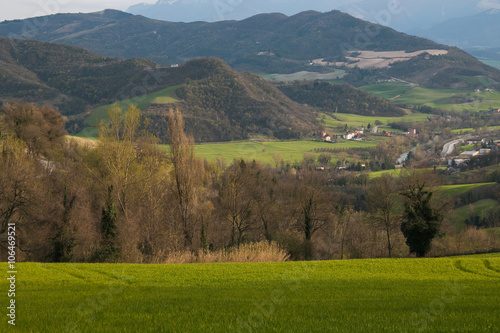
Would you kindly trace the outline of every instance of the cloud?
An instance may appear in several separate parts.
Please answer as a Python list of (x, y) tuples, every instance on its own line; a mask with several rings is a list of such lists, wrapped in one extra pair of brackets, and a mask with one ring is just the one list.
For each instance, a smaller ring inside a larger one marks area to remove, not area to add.
[(489, 9), (499, 9), (500, 11), (500, 1), (498, 0), (483, 0), (479, 2), (478, 7), (479, 8), (488, 10)]
[(0, 22), (4, 20), (21, 19), (32, 17), (49, 15), (58, 13), (81, 12), (86, 12), (99, 11), (105, 9), (114, 9), (125, 10), (130, 6), (142, 2), (152, 4), (156, 3), (156, 0), (20, 0), (18, 1), (11, 1), (8, 6), (2, 6), (2, 9), (0, 13)]

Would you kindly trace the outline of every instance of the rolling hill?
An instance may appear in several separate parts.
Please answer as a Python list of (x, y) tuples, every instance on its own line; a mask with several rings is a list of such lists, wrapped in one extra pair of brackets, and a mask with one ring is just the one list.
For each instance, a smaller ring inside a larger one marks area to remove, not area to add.
[(346, 84), (332, 84), (328, 82), (316, 82), (312, 83), (297, 83), (278, 86), (288, 97), (297, 102), (320, 108), (327, 113), (345, 113), (362, 115), (367, 116), (401, 116), (405, 115), (404, 110), (382, 99)]
[(200, 73), (196, 80), (192, 75), (187, 75), (187, 80), (174, 92), (181, 101), (175, 104), (152, 102), (147, 107), (145, 113), (151, 121), (150, 130), (161, 137), (165, 135), (167, 116), (170, 107), (177, 107), (182, 111), (186, 125), (186, 132), (194, 137), (197, 142), (218, 141), (228, 141), (248, 138), (251, 135), (256, 134), (283, 139), (298, 139), (317, 131), (319, 124), (317, 120), (318, 114), (314, 109), (297, 103), (291, 100), (280, 91), (260, 77), (250, 72), (237, 72), (221, 60), (214, 58), (200, 58), (189, 61), (180, 69), (186, 73)]
[[(151, 120), (151, 130), (160, 137), (164, 137), (168, 112), (171, 107), (178, 107), (184, 114), (188, 133), (193, 135), (197, 141), (222, 141), (247, 138), (251, 133), (258, 133), (273, 137), (290, 139), (297, 138), (318, 130), (317, 115), (314, 109), (295, 103), (259, 76), (248, 72), (237, 72), (220, 60), (213, 58), (201, 58), (188, 61), (185, 65), (175, 68), (165, 68), (149, 60), (135, 58), (128, 60), (107, 57), (75, 47), (52, 43), (0, 38), (0, 101), (7, 102), (18, 99), (55, 106), (61, 113), (69, 118), (69, 128), (73, 133), (93, 125), (105, 116), (107, 107), (100, 108), (100, 116), (95, 117), (94, 106), (107, 105), (124, 99), (139, 106)], [(85, 117), (89, 116), (92, 121), (85, 122)]]
[[(241, 21), (176, 23), (154, 20), (144, 17), (111, 10), (88, 14), (59, 14), (36, 19), (0, 22), (0, 35), (21, 38), (28, 38), (79, 46), (107, 56), (127, 58), (146, 58), (163, 65), (180, 64), (197, 57), (218, 57), (237, 70), (247, 70), (257, 73), (292, 73), (305, 70), (320, 72), (327, 72), (339, 67), (347, 68), (349, 73), (343, 80), (356, 85), (366, 85), (380, 79), (396, 77), (422, 85), (443, 88), (454, 87), (459, 80), (462, 87), (477, 88), (460, 77), (487, 77), (497, 86), (500, 81), (500, 71), (486, 65), (462, 51), (421, 38), (404, 34), (383, 26), (360, 20), (339, 11), (323, 13), (312, 11), (303, 12), (289, 17), (282, 14), (260, 14)], [(358, 51), (396, 52), (397, 56), (377, 55), (378, 59), (385, 57), (388, 61), (384, 67), (359, 69), (356, 65)], [(429, 55), (428, 50), (438, 50), (440, 55)], [(406, 54), (405, 59), (401, 59), (401, 50), (404, 54), (416, 51), (415, 55)], [(36, 22), (45, 22), (37, 27)]]
[(49, 104), (55, 106), (64, 115), (68, 116), (82, 113), (86, 111), (90, 105), (113, 102), (131, 94), (135, 87), (141, 87), (141, 92), (151, 92), (158, 88), (154, 84), (144, 85), (144, 79), (150, 77), (154, 71), (159, 79), (156, 85), (165, 84), (162, 74), (163, 70), (150, 60), (140, 59), (134, 59), (126, 60), (102, 56), (95, 53), (78, 48), (64, 45), (26, 40), (16, 40), (0, 37), (0, 74), (2, 78), (0, 82), (0, 101), (5, 102), (14, 99), (20, 99), (32, 102)]

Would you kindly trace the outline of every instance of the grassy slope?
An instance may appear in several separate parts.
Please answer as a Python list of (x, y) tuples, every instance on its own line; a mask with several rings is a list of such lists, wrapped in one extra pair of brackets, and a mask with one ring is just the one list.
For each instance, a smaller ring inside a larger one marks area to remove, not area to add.
[[(17, 264), (16, 330), (20, 332), (66, 332), (71, 331), (94, 332), (350, 332), (491, 332), (500, 325), (500, 257), (493, 255), (476, 257), (461, 257), (436, 259), (360, 260), (349, 261), (230, 264), (174, 265), (39, 264), (35, 263)], [(8, 290), (7, 279), (2, 279), (0, 283), (1, 290)], [(7, 319), (0, 322), (0, 331), (7, 331)], [(2, 270), (7, 271), (7, 264), (1, 263)]]
[[(389, 117), (369, 116), (365, 116), (349, 114), (338, 113), (334, 116), (340, 120), (337, 120), (326, 114), (322, 114), (321, 116), (324, 117), (326, 127), (335, 127), (344, 126), (347, 124), (349, 128), (356, 128), (361, 126), (365, 126), (365, 129), (368, 124), (371, 124), (372, 128), (375, 127), (375, 121), (379, 120), (381, 122), (385, 125), (394, 122), (413, 122), (424, 121), (428, 119), (429, 115), (419, 113), (415, 113), (411, 114), (401, 117)], [(388, 126), (381, 126), (379, 128), (385, 128)]]
[(436, 196), (440, 197), (451, 197), (449, 198), (455, 197), (465, 192), (477, 187), (494, 184), (495, 183), (474, 183), (474, 184), (452, 185), (448, 185), (440, 186), (437, 190)]
[(273, 165), (273, 155), (279, 154), (284, 161), (292, 163), (301, 161), (305, 153), (317, 148), (373, 148), (379, 143), (375, 141), (364, 142), (344, 141), (337, 143), (326, 143), (314, 141), (267, 141), (261, 142), (245, 141), (237, 142), (206, 144), (202, 144), (196, 145), (196, 151), (197, 157), (209, 160), (224, 157), (227, 163), (235, 159), (255, 160), (261, 163)]
[(470, 216), (471, 208), (474, 210), (474, 213), (482, 218), (484, 218), (487, 210), (491, 208), (495, 208), (499, 210), (500, 205), (499, 201), (492, 199), (486, 199), (475, 202), (474, 204), (465, 206), (455, 210), (453, 213), (453, 218), (456, 223), (463, 223), (465, 219)]
[[(399, 83), (380, 83), (359, 88), (379, 97), (390, 100), (395, 103), (399, 103), (415, 105), (420, 105), (424, 104), (432, 107), (453, 110), (487, 110), (491, 107), (496, 108), (500, 108), (500, 92), (497, 91), (476, 93), (471, 90), (443, 89), (432, 89), (421, 87), (410, 88), (407, 84)], [(464, 95), (469, 94), (478, 101), (475, 102), (462, 104), (454, 104), (451, 99), (455, 94)], [(478, 99), (483, 97), (483, 102)]]
[[(144, 112), (151, 103), (162, 104), (168, 104), (178, 102), (179, 100), (175, 93), (179, 86), (173, 86), (161, 90), (151, 94), (138, 97), (121, 101), (117, 103), (122, 109), (127, 109), (130, 105), (134, 105)], [(108, 115), (108, 109), (113, 107), (113, 104), (96, 107), (93, 109), (91, 115), (86, 118), (86, 123), (90, 126), (80, 132), (78, 136), (83, 137), (96, 137), (96, 131), (93, 127), (97, 125), (100, 120), (109, 120)]]
[[(463, 129), (452, 130), (453, 133), (458, 134), (465, 134), (475, 132), (475, 129), (473, 128), (461, 128)], [(500, 126), (492, 126), (487, 128), (490, 130), (496, 130), (500, 129)]]

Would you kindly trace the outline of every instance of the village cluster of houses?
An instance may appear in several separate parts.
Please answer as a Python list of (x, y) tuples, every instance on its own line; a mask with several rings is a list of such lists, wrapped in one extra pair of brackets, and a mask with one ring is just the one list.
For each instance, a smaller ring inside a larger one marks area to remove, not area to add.
[[(447, 165), (453, 165), (453, 163), (457, 166), (469, 161), (471, 158), (490, 154), (494, 150), (500, 150), (500, 141), (495, 141), (495, 143), (492, 147), (484, 148), (478, 150), (466, 151), (462, 152), (459, 156), (449, 160)], [(487, 141), (484, 139), (473, 138), (466, 141), (466, 144), (470, 145), (475, 144), (483, 144)]]
[[(384, 131), (379, 133), (378, 126), (374, 126), (376, 127), (366, 129), (366, 131), (363, 127), (359, 127), (355, 130), (349, 131), (345, 134), (339, 137), (348, 140), (361, 141), (365, 133), (379, 134), (387, 137), (391, 137), (393, 135), (389, 132)], [(333, 142), (334, 138), (325, 132), (323, 130), (321, 133), (321, 140), (324, 142)], [(409, 129), (408, 132), (401, 133), (401, 135), (412, 135), (417, 136), (417, 129)]]

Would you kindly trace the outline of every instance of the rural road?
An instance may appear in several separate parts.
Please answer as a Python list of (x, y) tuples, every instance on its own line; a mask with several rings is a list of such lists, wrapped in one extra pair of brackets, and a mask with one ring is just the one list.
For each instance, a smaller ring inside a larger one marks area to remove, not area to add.
[(463, 143), (464, 141), (464, 139), (457, 139), (455, 140), (454, 140), (445, 144), (442, 151), (441, 156), (444, 157), (451, 154), (454, 150), (456, 145), (459, 143)]

